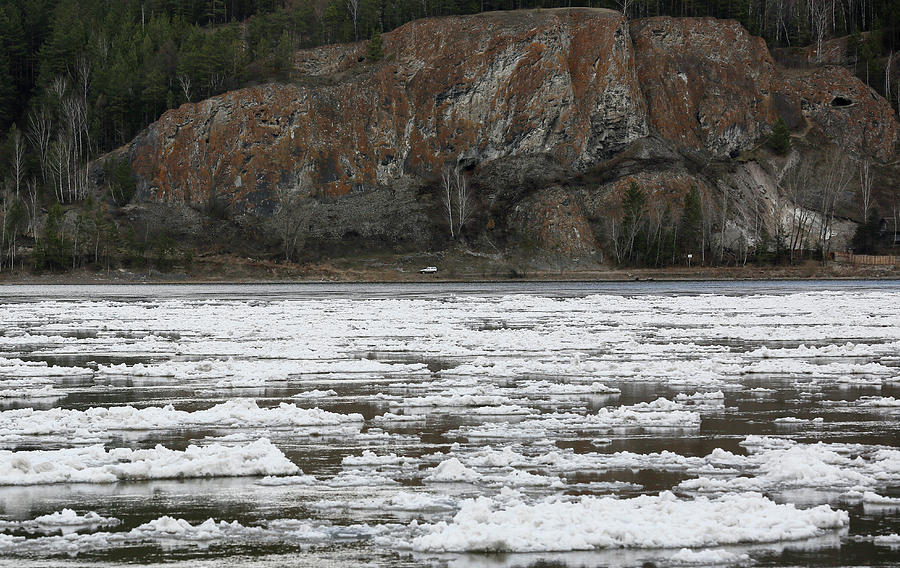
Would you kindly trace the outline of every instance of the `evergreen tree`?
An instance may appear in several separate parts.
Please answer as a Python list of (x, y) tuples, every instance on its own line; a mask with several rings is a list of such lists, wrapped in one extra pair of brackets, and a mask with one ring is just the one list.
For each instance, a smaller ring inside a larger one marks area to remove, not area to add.
[(6, 51), (2, 45), (0, 45), (0, 129), (5, 128), (14, 118), (14, 113), (17, 99), (13, 80), (9, 70), (9, 62)]
[(768, 142), (769, 147), (777, 154), (783, 156), (787, 154), (791, 148), (791, 136), (789, 128), (780, 116), (773, 126)]
[(697, 187), (692, 185), (689, 192), (685, 195), (681, 217), (677, 235), (677, 255), (682, 256), (688, 254), (696, 254), (701, 252), (703, 231), (703, 216), (700, 195)]
[(852, 240), (852, 246), (855, 253), (860, 254), (876, 254), (880, 240), (881, 218), (877, 210), (873, 206), (865, 223), (858, 225)]
[(367, 45), (366, 56), (367, 60), (371, 62), (380, 61), (383, 57), (383, 44), (380, 31), (376, 30), (373, 33), (370, 40)]

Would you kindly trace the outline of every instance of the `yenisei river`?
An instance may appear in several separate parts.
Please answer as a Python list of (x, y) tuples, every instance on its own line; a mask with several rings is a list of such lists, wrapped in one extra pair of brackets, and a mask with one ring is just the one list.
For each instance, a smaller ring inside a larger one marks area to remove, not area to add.
[(698, 282), (342, 285), (0, 286), (0, 566), (114, 565), (237, 566), (872, 566), (900, 565), (900, 284), (876, 281)]

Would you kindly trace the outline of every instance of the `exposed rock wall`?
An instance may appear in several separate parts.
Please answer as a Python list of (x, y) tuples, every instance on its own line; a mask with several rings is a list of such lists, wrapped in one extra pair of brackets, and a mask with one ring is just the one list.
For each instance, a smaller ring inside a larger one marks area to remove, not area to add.
[(737, 22), (699, 19), (650, 18), (634, 22), (631, 29), (637, 56), (638, 73), (648, 104), (650, 122), (657, 131), (675, 145), (685, 149), (707, 151), (718, 157), (734, 154), (751, 145), (767, 131), (776, 118), (772, 102), (775, 66), (763, 40), (749, 35)]
[(262, 205), (277, 187), (335, 196), (394, 182), (405, 175), (434, 176), (446, 162), (477, 162), (509, 156), (545, 153), (578, 171), (647, 134), (646, 113), (625, 23), (615, 11), (575, 9), (488, 14), (413, 22), (385, 36), (386, 61), (374, 65), (358, 61), (344, 46), (335, 49), (331, 58), (319, 52), (299, 58), (307, 75), (346, 72), (338, 84), (270, 85), (239, 90), (168, 112), (133, 142), (132, 159), (144, 193), (152, 199), (201, 202), (212, 193), (253, 208)]
[[(384, 35), (384, 61), (365, 62), (365, 42), (300, 51), (295, 55), (296, 81), (289, 85), (272, 84), (243, 89), (168, 111), (127, 148), (138, 180), (140, 198), (197, 205), (223, 200), (233, 211), (265, 215), (273, 210), (281, 192), (299, 192), (325, 202), (328, 212), (310, 234), (339, 239), (347, 235), (393, 242), (427, 243), (439, 229), (429, 229), (429, 212), (438, 206), (428, 189), (446, 164), (460, 164), (483, 175), (482, 202), (511, 231), (547, 250), (573, 255), (588, 254), (597, 239), (595, 220), (605, 215), (605, 195), (627, 186), (624, 176), (635, 175), (657, 194), (669, 192), (674, 204), (690, 185), (706, 183), (697, 171), (687, 172), (680, 156), (696, 161), (727, 160), (761, 143), (779, 115), (798, 132), (821, 138), (817, 143), (839, 142), (851, 152), (893, 161), (899, 125), (888, 103), (842, 68), (786, 69), (777, 67), (762, 39), (750, 36), (737, 22), (708, 19), (653, 18), (626, 23), (616, 11), (579, 8), (491, 13), (415, 21)], [(566, 175), (583, 177), (577, 197), (561, 184)], [(483, 187), (491, 179), (516, 187)]]

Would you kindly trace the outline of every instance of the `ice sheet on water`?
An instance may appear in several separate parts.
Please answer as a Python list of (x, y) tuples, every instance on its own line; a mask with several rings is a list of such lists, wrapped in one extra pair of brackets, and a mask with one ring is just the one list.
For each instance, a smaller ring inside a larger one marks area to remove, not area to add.
[(73, 532), (95, 530), (101, 527), (110, 527), (118, 525), (122, 522), (118, 518), (110, 517), (105, 517), (93, 511), (88, 512), (82, 515), (71, 509), (65, 508), (60, 511), (23, 521), (0, 521), (0, 531), (25, 531), (31, 533), (41, 533), (50, 534), (59, 532), (66, 534)]
[[(0, 399), (49, 399), (60, 398), (66, 395), (65, 391), (60, 390), (48, 385), (42, 385), (44, 386), (0, 389)], [(0, 383), (0, 386), (6, 386), (6, 383)]]
[(295, 474), (299, 469), (284, 454), (267, 439), (263, 438), (251, 443), (235, 445), (212, 444), (207, 446), (190, 445), (184, 451), (172, 450), (159, 445), (151, 449), (116, 448), (107, 450), (101, 445), (57, 450), (11, 451), (0, 451), (0, 485), (29, 485), (59, 483), (112, 483), (118, 481), (175, 478), (252, 476)]
[(715, 565), (740, 563), (749, 560), (749, 554), (739, 554), (722, 549), (709, 549), (695, 550), (687, 548), (683, 548), (669, 557), (669, 561), (677, 565)]
[(890, 375), (894, 373), (894, 369), (874, 362), (862, 364), (837, 362), (817, 364), (799, 360), (795, 361), (788, 359), (764, 359), (746, 366), (741, 370), (745, 374), (774, 374), (823, 376), (834, 375)]
[(757, 493), (746, 493), (714, 499), (681, 500), (668, 491), (656, 496), (641, 496), (629, 499), (585, 497), (572, 501), (551, 497), (532, 504), (515, 500), (501, 502), (488, 496), (465, 501), (452, 521), (422, 526), (424, 534), (414, 537), (411, 544), (414, 550), (438, 552), (459, 551), (505, 551), (509, 552), (586, 550), (615, 547), (644, 548), (706, 547), (738, 543), (768, 542), (809, 538), (848, 525), (849, 517), (846, 512), (821, 506), (803, 510), (788, 504), (777, 504)]
[(890, 533), (892, 534), (876, 536), (872, 539), (874, 543), (879, 546), (884, 546), (892, 548), (900, 548), (900, 534), (894, 533)]
[(488, 423), (471, 426), (462, 426), (448, 434), (472, 438), (499, 439), (544, 439), (554, 434), (590, 431), (607, 431), (617, 428), (637, 427), (666, 428), (699, 428), (701, 419), (700, 414), (689, 410), (683, 410), (684, 405), (661, 397), (651, 402), (644, 402), (628, 406), (604, 407), (592, 414), (564, 413), (555, 412), (538, 415), (513, 424), (508, 422)]
[(266, 476), (261, 479), (256, 481), (256, 485), (265, 486), (295, 486), (299, 485), (306, 486), (313, 486), (321, 483), (315, 476), (305, 475), (300, 470), (299, 475), (279, 476)]
[(239, 428), (313, 427), (363, 424), (363, 417), (359, 413), (343, 414), (325, 411), (318, 408), (308, 409), (298, 408), (295, 404), (280, 403), (278, 407), (268, 408), (260, 407), (256, 401), (248, 399), (232, 399), (207, 409), (192, 412), (177, 410), (172, 406), (137, 408), (129, 405), (114, 407), (94, 407), (83, 411), (57, 408), (47, 410), (19, 409), (0, 412), (0, 427), (5, 433), (26, 436), (42, 436), (63, 434), (89, 438), (108, 436), (111, 431), (175, 429), (202, 426), (222, 428)]
[(785, 439), (751, 436), (743, 443), (751, 453), (742, 462), (743, 477), (702, 477), (683, 481), (678, 485), (679, 490), (704, 493), (715, 493), (741, 491), (770, 491), (791, 488), (869, 488), (900, 481), (900, 451), (891, 449), (835, 444), (804, 444)]
[(843, 344), (830, 344), (818, 346), (809, 346), (802, 344), (794, 348), (771, 348), (764, 346), (747, 352), (743, 355), (749, 358), (815, 358), (838, 357), (842, 358), (851, 357), (869, 357), (884, 353), (896, 352), (900, 347), (900, 342), (892, 342), (884, 344), (857, 344), (850, 341)]
[(423, 364), (390, 363), (367, 359), (335, 360), (257, 359), (236, 359), (230, 357), (226, 359), (206, 359), (198, 361), (167, 361), (151, 363), (100, 365), (97, 372), (102, 375), (110, 375), (172, 378), (181, 381), (218, 379), (217, 386), (226, 387), (257, 386), (269, 382), (284, 381), (293, 376), (313, 374), (369, 374), (373, 373), (396, 374), (409, 374), (428, 373), (427, 367)]
[(51, 381), (38, 381), (50, 377), (90, 377), (94, 375), (94, 371), (90, 368), (74, 366), (64, 366), (50, 365), (42, 361), (25, 361), (15, 358), (8, 358), (0, 356), (0, 383), (5, 383), (4, 378), (29, 378), (29, 383), (34, 384), (38, 382), (47, 383)]
[(282, 519), (269, 521), (257, 526), (246, 526), (236, 521), (217, 521), (211, 518), (195, 525), (185, 519), (163, 516), (126, 531), (118, 532), (98, 532), (90, 534), (73, 533), (60, 536), (46, 536), (35, 538), (14, 537), (0, 533), (0, 553), (7, 556), (67, 554), (71, 556), (139, 544), (161, 546), (168, 550), (205, 548), (215, 543), (223, 545), (284, 544), (302, 546), (332, 544), (336, 542), (363, 541), (398, 529), (397, 525), (370, 526), (365, 524), (347, 525), (335, 525), (325, 521)]

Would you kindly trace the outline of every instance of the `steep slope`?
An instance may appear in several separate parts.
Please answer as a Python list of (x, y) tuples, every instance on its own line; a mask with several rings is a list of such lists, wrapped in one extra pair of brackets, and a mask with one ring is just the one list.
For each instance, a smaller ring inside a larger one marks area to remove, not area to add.
[[(310, 237), (323, 241), (354, 237), (383, 245), (426, 246), (444, 238), (435, 191), (442, 167), (459, 164), (471, 171), (481, 208), (470, 234), (498, 226), (505, 240), (524, 239), (550, 251), (579, 254), (596, 250), (598, 225), (610, 203), (601, 196), (622, 187), (621, 179), (636, 174), (675, 203), (692, 183), (713, 190), (722, 184), (748, 183), (740, 170), (725, 176), (698, 168), (696, 162), (726, 161), (757, 145), (779, 115), (816, 147), (837, 139), (847, 150), (888, 162), (894, 159), (899, 126), (888, 103), (840, 67), (799, 70), (779, 70), (762, 40), (751, 36), (736, 22), (707, 19), (651, 18), (628, 23), (615, 11), (575, 8), (496, 13), (415, 21), (385, 35), (384, 61), (367, 63), (364, 43), (321, 48), (297, 54), (297, 82), (290, 85), (273, 84), (243, 89), (168, 111), (126, 148), (138, 181), (139, 199), (199, 206), (219, 202), (234, 214), (269, 215), (286, 195), (307, 195), (322, 206), (309, 228)], [(527, 178), (515, 173), (534, 170)]]

